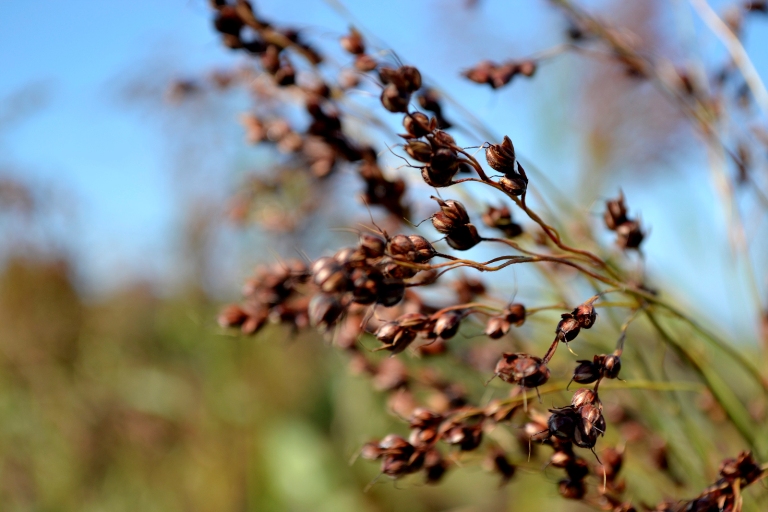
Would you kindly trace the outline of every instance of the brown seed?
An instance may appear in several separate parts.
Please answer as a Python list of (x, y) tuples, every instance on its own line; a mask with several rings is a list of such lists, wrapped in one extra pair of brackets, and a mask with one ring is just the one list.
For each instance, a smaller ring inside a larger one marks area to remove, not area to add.
[(350, 28), (349, 34), (341, 37), (340, 39), (340, 43), (343, 49), (347, 52), (354, 55), (359, 55), (365, 53), (365, 45), (361, 34), (355, 28)]

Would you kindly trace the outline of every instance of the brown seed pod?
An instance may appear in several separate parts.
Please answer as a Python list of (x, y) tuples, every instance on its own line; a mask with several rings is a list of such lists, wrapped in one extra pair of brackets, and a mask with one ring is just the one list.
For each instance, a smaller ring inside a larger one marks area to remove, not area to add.
[(586, 329), (590, 329), (596, 320), (597, 314), (592, 302), (588, 302), (582, 304), (575, 308), (571, 314), (578, 323), (580, 328)]
[(414, 261), (417, 263), (424, 263), (430, 260), (436, 255), (436, 251), (431, 243), (425, 238), (419, 235), (408, 235), (409, 240), (412, 242), (414, 249)]
[(561, 319), (556, 328), (556, 333), (560, 341), (567, 342), (571, 341), (577, 337), (580, 331), (580, 326), (578, 321), (574, 318), (572, 314), (566, 313), (561, 315)]
[(616, 228), (617, 238), (617, 245), (623, 249), (637, 249), (645, 238), (645, 234), (642, 229), (639, 222), (630, 220), (623, 223)]
[(465, 313), (461, 311), (449, 311), (441, 313), (435, 320), (435, 323), (432, 331), (436, 336), (446, 340), (455, 336), (460, 326), (461, 320), (465, 317)]
[(495, 316), (488, 319), (484, 333), (492, 339), (499, 339), (509, 332), (511, 324), (505, 317), (499, 316)]
[(340, 38), (340, 43), (343, 49), (347, 52), (354, 55), (359, 55), (365, 53), (365, 45), (361, 34), (354, 28), (350, 28), (350, 33)]
[(486, 159), (490, 167), (506, 175), (512, 173), (517, 174), (515, 151), (511, 139), (505, 135), (502, 144), (490, 144), (486, 149)]
[(432, 131), (430, 119), (424, 114), (420, 112), (413, 112), (415, 113), (405, 115), (403, 119), (403, 126), (409, 135), (416, 138), (423, 137)]
[(579, 480), (562, 479), (558, 484), (558, 491), (563, 498), (575, 500), (581, 500), (586, 493), (586, 490), (583, 481)]
[(498, 208), (490, 206), (482, 216), (482, 220), (486, 226), (500, 230), (509, 238), (515, 238), (523, 233), (523, 227), (513, 221), (510, 210), (505, 206)]
[(380, 97), (381, 102), (385, 109), (394, 113), (403, 113), (407, 112), (408, 106), (410, 99), (410, 93), (398, 89), (394, 83), (389, 83), (383, 90)]
[(309, 304), (308, 311), (310, 324), (323, 330), (326, 330), (335, 324), (345, 310), (337, 298), (331, 295), (321, 294), (314, 295)]
[(454, 249), (459, 250), (467, 250), (480, 243), (482, 239), (473, 224), (467, 224), (457, 229), (453, 230), (446, 238), (446, 242)]
[(431, 163), (433, 152), (432, 145), (422, 141), (409, 141), (404, 147), (407, 154), (413, 159), (423, 163)]
[(585, 405), (590, 404), (590, 405), (595, 403), (597, 399), (597, 395), (593, 390), (586, 388), (580, 388), (575, 392), (573, 396), (571, 405), (577, 409)]
[(616, 230), (618, 226), (628, 221), (627, 214), (627, 209), (624, 203), (624, 197), (621, 190), (617, 199), (609, 200), (606, 203), (606, 210), (604, 213), (604, 221), (609, 230)]
[(359, 71), (364, 72), (369, 72), (375, 70), (377, 66), (376, 60), (372, 56), (363, 53), (357, 56), (354, 63), (354, 67)]

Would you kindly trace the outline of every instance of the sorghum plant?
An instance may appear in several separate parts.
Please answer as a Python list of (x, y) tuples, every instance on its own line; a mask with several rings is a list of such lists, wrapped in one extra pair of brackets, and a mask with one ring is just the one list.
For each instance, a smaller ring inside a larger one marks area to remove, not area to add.
[[(220, 325), (252, 335), (272, 321), (298, 330), (314, 330), (347, 353), (353, 372), (370, 375), (374, 388), (388, 395), (388, 409), (408, 427), (360, 447), (361, 458), (380, 461), (380, 474), (397, 480), (415, 474), (431, 485), (483, 452), (486, 466), (507, 483), (519, 469), (540, 471), (543, 461), (562, 473), (556, 488), (563, 497), (606, 510), (741, 510), (746, 488), (766, 476), (768, 455), (765, 415), (768, 377), (743, 350), (718, 336), (675, 305), (644, 271), (642, 250), (649, 233), (621, 190), (604, 202), (603, 225), (585, 220), (579, 230), (548, 207), (541, 190), (542, 172), (526, 172), (512, 138), (471, 141), (482, 153), (458, 143), (458, 134), (475, 136), (418, 68), (376, 48), (354, 27), (339, 39), (342, 56), (332, 60), (300, 30), (277, 27), (246, 0), (212, 0), (214, 26), (226, 48), (249, 55), (254, 66), (214, 77), (218, 87), (248, 86), (255, 100), (252, 112), (241, 117), (248, 142), (273, 146), (281, 154), (280, 167), (261, 190), (283, 190), (294, 176), (359, 188), (361, 202), (371, 211), (371, 222), (357, 229), (357, 242), (311, 261), (289, 260), (258, 268), (243, 289), (244, 300), (221, 311)], [(568, 20), (562, 44), (535, 57), (496, 63), (485, 60), (461, 73), (467, 80), (499, 90), (519, 77), (536, 81), (542, 61), (569, 52), (608, 60), (634, 80), (657, 88), (698, 133), (710, 152), (730, 157), (738, 173), (721, 185), (733, 196), (735, 187), (745, 183), (759, 201), (766, 202), (754, 161), (767, 132), (758, 122), (767, 94), (738, 43), (742, 18), (768, 11), (764, 2), (743, 3), (722, 20), (701, 0), (690, 2), (732, 50), (726, 64), (705, 75), (669, 65), (665, 59), (644, 53), (631, 33), (596, 18), (568, 0), (553, 1)], [(513, 266), (540, 278), (550, 288), (536, 300), (510, 300), (501, 296), (500, 279), (513, 280), (504, 270)], [(396, 118), (403, 125), (397, 146), (373, 145), (360, 129), (362, 119), (372, 132)], [(738, 113), (740, 119), (752, 113), (756, 127), (751, 134), (729, 133), (730, 108), (754, 95), (757, 108)], [(433, 362), (442, 359), (479, 373), (496, 398), (481, 400), (482, 390)], [(628, 482), (620, 475), (629, 446), (649, 459), (638, 464), (651, 483)], [(379, 100), (365, 116), (359, 115), (357, 91), (367, 91)], [(603, 400), (625, 389), (639, 389), (646, 398), (609, 403)], [(722, 462), (716, 483), (704, 489), (703, 480), (717, 477), (713, 462), (733, 449), (741, 453)], [(433, 230), (414, 225), (414, 212), (427, 208)], [(575, 360), (568, 355), (608, 345), (616, 348)], [(390, 152), (402, 164), (399, 175), (387, 165)], [(602, 232), (615, 234), (613, 247), (601, 243)], [(519, 441), (519, 449), (498, 433), (505, 429)], [(351, 170), (359, 177), (357, 186), (339, 174)], [(685, 394), (693, 391), (703, 398), (694, 404)], [(300, 212), (314, 208), (302, 199)], [(573, 383), (583, 386), (564, 396)], [(638, 491), (655, 486), (656, 494)], [(660, 496), (658, 506), (646, 497)]]

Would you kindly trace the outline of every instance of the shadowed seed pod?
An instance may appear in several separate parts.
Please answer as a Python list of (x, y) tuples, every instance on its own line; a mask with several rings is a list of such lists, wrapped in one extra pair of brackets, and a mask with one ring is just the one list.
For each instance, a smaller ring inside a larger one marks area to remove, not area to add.
[(486, 226), (500, 230), (503, 233), (509, 238), (514, 238), (522, 234), (523, 230), (522, 226), (514, 222), (513, 221), (509, 208), (505, 206), (498, 208), (489, 206), (485, 213), (483, 214), (482, 219)]
[(416, 161), (423, 163), (431, 163), (433, 152), (432, 146), (427, 142), (411, 140), (404, 147), (407, 154)]
[(405, 292), (405, 286), (402, 279), (389, 277), (383, 279), (379, 287), (376, 302), (386, 307), (390, 307), (396, 305), (403, 299)]
[(645, 234), (642, 229), (638, 221), (627, 221), (620, 225), (616, 228), (617, 238), (617, 245), (623, 249), (637, 249), (645, 238)]
[(575, 500), (580, 500), (586, 495), (586, 489), (583, 481), (579, 480), (562, 479), (558, 484), (558, 491), (563, 498)]
[(403, 113), (407, 112), (408, 106), (410, 99), (410, 93), (402, 91), (396, 87), (394, 83), (391, 83), (384, 87), (380, 97), (381, 102), (385, 109), (394, 113)]
[(556, 333), (560, 341), (567, 342), (571, 341), (577, 337), (581, 329), (579, 322), (569, 313), (561, 314), (561, 319), (556, 328)]
[(627, 214), (627, 209), (624, 203), (624, 197), (621, 190), (617, 199), (608, 200), (606, 203), (606, 210), (604, 213), (604, 221), (609, 230), (616, 230), (618, 226), (628, 221)]
[(433, 128), (434, 123), (424, 114), (420, 112), (413, 112), (415, 113), (406, 114), (403, 119), (403, 126), (406, 130), (409, 136), (416, 138), (422, 137), (433, 131), (434, 127)]
[(308, 307), (309, 319), (311, 325), (322, 330), (326, 330), (334, 325), (344, 312), (344, 308), (340, 301), (334, 296), (320, 293), (314, 296), (310, 302)]

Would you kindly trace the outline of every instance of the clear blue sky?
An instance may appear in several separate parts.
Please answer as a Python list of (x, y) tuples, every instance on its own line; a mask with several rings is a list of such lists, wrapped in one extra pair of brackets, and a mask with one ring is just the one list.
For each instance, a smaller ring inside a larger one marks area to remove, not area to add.
[[(134, 1), (128, 2), (30, 0), (0, 4), (0, 99), (25, 90), (41, 90), (46, 100), (38, 112), (0, 132), (0, 164), (11, 164), (38, 185), (50, 185), (72, 193), (77, 203), (73, 246), (79, 256), (86, 283), (120, 283), (137, 276), (155, 276), (168, 271), (178, 240), (173, 237), (178, 221), (168, 150), (163, 146), (168, 137), (147, 115), (139, 115), (117, 99), (119, 86), (147, 64), (166, 63), (168, 75), (198, 74), (236, 60), (220, 46), (210, 27), (210, 13), (204, 0)], [(539, 85), (536, 81), (518, 83), (496, 95), (458, 79), (457, 72), (484, 58), (499, 60), (533, 53), (559, 41), (560, 19), (544, 0), (481, 0), (478, 10), (463, 10), (464, 0), (438, 0), (378, 2), (349, 1), (343, 2), (363, 25), (429, 76), (438, 77), (442, 86), (501, 132), (511, 134), (518, 148), (556, 179), (568, 180), (579, 163), (565, 158), (573, 148), (548, 146), (548, 139), (538, 132), (537, 103), (532, 99)], [(676, 233), (691, 221), (691, 208), (705, 207), (695, 214), (711, 219), (717, 229), (723, 229), (709, 181), (680, 178), (675, 187), (687, 187), (688, 201), (679, 203), (679, 188), (648, 196), (641, 187), (628, 187), (633, 209), (642, 211), (644, 221), (654, 228), (647, 249), (651, 269), (663, 276), (674, 278), (685, 289), (692, 290), (697, 307), (711, 307), (719, 303), (718, 295), (732, 290), (728, 273), (703, 283), (701, 269), (722, 267), (731, 255), (705, 250), (707, 233), (697, 233), (683, 246)], [(255, 7), (279, 23), (309, 28), (308, 36), (328, 43), (344, 31), (348, 22), (323, 0), (258, 0)], [(750, 24), (748, 45), (763, 76), (768, 68), (768, 46), (768, 19)], [(735, 324), (745, 319), (737, 304), (729, 314)], [(483, 46), (472, 43), (481, 37)]]

